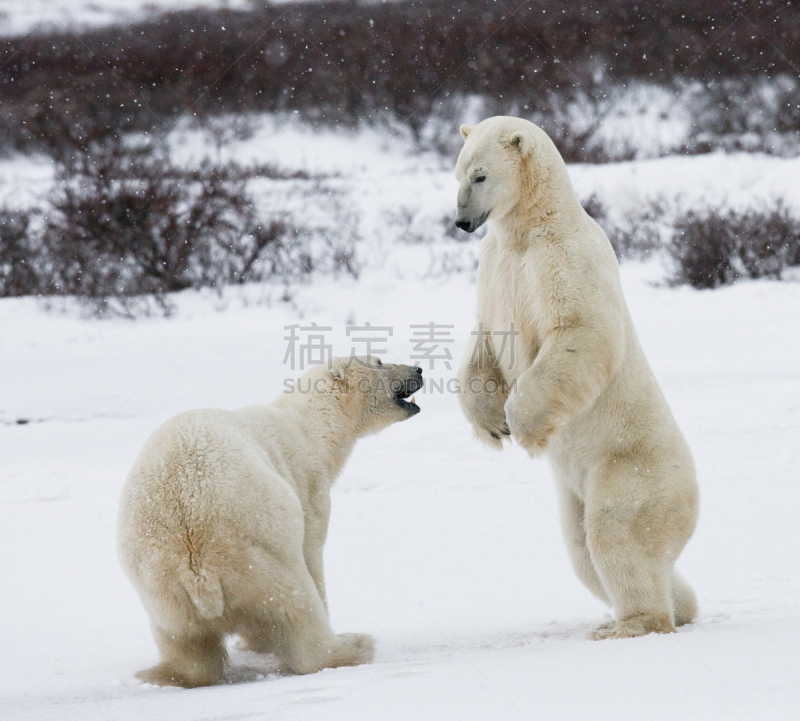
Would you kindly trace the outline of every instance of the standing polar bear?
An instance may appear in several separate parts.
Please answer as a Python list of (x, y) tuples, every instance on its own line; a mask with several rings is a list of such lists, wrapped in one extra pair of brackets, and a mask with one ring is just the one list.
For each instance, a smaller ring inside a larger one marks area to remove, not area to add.
[(213, 684), (221, 678), (226, 658), (224, 636), (238, 633), (250, 650), (274, 653), (288, 670), (305, 675), (323, 668), (368, 663), (373, 657), (373, 641), (367, 634), (333, 634), (328, 620), (323, 572), (323, 550), (331, 509), (330, 489), (358, 439), (419, 413), (417, 404), (404, 400), (422, 386), (422, 368), (387, 364), (371, 358), (341, 359), (314, 368), (270, 405), (246, 407), (235, 411), (199, 410), (183, 413), (166, 422), (149, 438), (134, 465), (122, 492), (118, 536), (120, 561), (147, 609), (162, 663), (136, 675), (154, 684), (194, 687)]
[(614, 608), (614, 620), (595, 629), (593, 639), (627, 637), (670, 632), (694, 619), (697, 609), (694, 592), (672, 566), (694, 530), (698, 513), (698, 493), (692, 456), (642, 351), (622, 293), (615, 253), (603, 232), (576, 200), (564, 162), (549, 137), (531, 122), (511, 117), (496, 117), (460, 129), (465, 142), (457, 162), (458, 227), (471, 232), (490, 220), (490, 229), (480, 245), (477, 303), (478, 323), (459, 371), (462, 407), (479, 438), (500, 449), (502, 437), (510, 435), (532, 455), (548, 452), (559, 490), (563, 530), (575, 572), (591, 592)]

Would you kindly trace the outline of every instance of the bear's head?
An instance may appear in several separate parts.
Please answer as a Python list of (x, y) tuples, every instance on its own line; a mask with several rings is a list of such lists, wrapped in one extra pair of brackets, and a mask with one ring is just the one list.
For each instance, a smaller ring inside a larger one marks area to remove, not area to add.
[(553, 167), (564, 166), (557, 151), (547, 135), (533, 123), (519, 118), (500, 116), (487, 119), (475, 126), (461, 125), (460, 132), (465, 141), (456, 165), (455, 175), (459, 185), (456, 226), (465, 231), (472, 233), (489, 219), (500, 221), (520, 205), (535, 203), (536, 197)]
[(385, 364), (376, 356), (335, 357), (326, 365), (316, 366), (295, 382), (290, 394), (299, 392), (300, 397), (306, 395), (308, 402), (323, 413), (335, 413), (340, 422), (348, 425), (357, 438), (375, 433), (396, 422), (405, 420), (420, 412), (419, 406), (412, 401), (405, 400), (423, 387), (422, 371), (420, 367), (395, 364)]

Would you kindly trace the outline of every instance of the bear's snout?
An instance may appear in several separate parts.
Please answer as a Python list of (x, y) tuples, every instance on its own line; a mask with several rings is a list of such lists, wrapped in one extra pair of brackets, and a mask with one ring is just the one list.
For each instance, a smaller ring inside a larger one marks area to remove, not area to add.
[(423, 381), (421, 377), (422, 369), (418, 367), (417, 371), (420, 377), (410, 379), (405, 383), (406, 389), (406, 396), (410, 395), (421, 389), (423, 385)]
[(419, 413), (420, 409), (413, 401), (409, 402), (404, 400), (415, 393), (423, 387), (422, 370), (421, 366), (410, 368), (411, 373), (402, 381), (394, 386), (395, 402), (411, 416)]
[(422, 378), (422, 369), (417, 367), (414, 371), (416, 375), (408, 378), (396, 384), (394, 384), (395, 396), (400, 399), (405, 398), (413, 394), (422, 388), (424, 382)]
[(460, 218), (456, 220), (456, 226), (468, 233), (472, 233), (483, 225), (488, 218), (489, 212), (487, 211), (477, 218), (473, 218), (466, 220)]

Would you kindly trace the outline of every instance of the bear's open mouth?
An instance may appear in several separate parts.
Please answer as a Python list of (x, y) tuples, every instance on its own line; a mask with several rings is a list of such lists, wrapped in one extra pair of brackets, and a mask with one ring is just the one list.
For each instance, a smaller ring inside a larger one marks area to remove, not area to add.
[[(398, 391), (395, 395), (395, 401), (401, 408), (409, 413), (409, 415), (414, 415), (420, 412), (420, 407), (415, 402), (413, 394), (421, 388), (423, 384), (421, 380), (413, 379), (404, 384), (403, 388)], [(410, 401), (404, 400), (410, 396), (412, 396)]]
[(406, 401), (401, 397), (395, 397), (395, 401), (402, 409), (407, 411), (410, 415), (414, 415), (420, 412), (420, 407), (414, 402), (415, 400), (412, 395), (411, 401)]

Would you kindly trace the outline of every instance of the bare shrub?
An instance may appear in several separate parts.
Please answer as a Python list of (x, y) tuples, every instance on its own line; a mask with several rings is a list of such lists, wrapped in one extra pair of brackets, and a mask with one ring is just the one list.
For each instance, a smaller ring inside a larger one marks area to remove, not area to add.
[(664, 247), (673, 230), (671, 218), (676, 213), (662, 197), (651, 200), (635, 211), (626, 214), (621, 220), (614, 222), (607, 220), (601, 223), (618, 258), (623, 259), (646, 259), (654, 252)]
[(478, 250), (477, 245), (461, 245), (454, 247), (449, 243), (444, 245), (430, 246), (430, 257), (428, 266), (423, 274), (423, 278), (440, 278), (455, 274), (470, 273), (474, 282), (478, 264)]
[(164, 148), (152, 144), (130, 145), (117, 140), (91, 144), (86, 152), (76, 152), (57, 168), (57, 186), (43, 236), (54, 270), (52, 292), (100, 298), (150, 294), (159, 295), (178, 290), (244, 279), (265, 244), (278, 241), (282, 228), (274, 225), (267, 231), (258, 223), (253, 205), (246, 193), (245, 181), (227, 168), (206, 163), (192, 173), (174, 165)]
[[(95, 313), (115, 309), (127, 314), (150, 313), (154, 305), (169, 313), (168, 293), (180, 290), (276, 279), (288, 284), (301, 281), (314, 272), (359, 274), (360, 266), (357, 253), (358, 219), (332, 192), (324, 192), (326, 217), (314, 224), (295, 222), (289, 211), (260, 212), (247, 189), (249, 180), (313, 181), (318, 195), (323, 194), (321, 179), (267, 165), (245, 168), (233, 163), (222, 165), (206, 160), (191, 169), (174, 164), (165, 143), (111, 136), (87, 141), (70, 140), (72, 150), (56, 164), (56, 184), (34, 228), (31, 212), (0, 209), (0, 296), (38, 294), (50, 296), (69, 295), (87, 300)], [(301, 186), (291, 188), (289, 197), (309, 191)]]
[(358, 275), (359, 265), (356, 250), (358, 220), (341, 208), (336, 199), (328, 203), (329, 221), (312, 226), (296, 224), (288, 213), (279, 212), (263, 218), (246, 188), (250, 178), (293, 178), (297, 176), (265, 165), (247, 169), (234, 164), (216, 165), (206, 161), (191, 170), (174, 165), (164, 144), (127, 142), (110, 139), (90, 143), (86, 151), (78, 149), (58, 165), (56, 188), (52, 195), (41, 239), (42, 254), (34, 269), (44, 293), (52, 295), (73, 295), (94, 300), (99, 310), (106, 309), (110, 298), (126, 312), (133, 299), (150, 294), (164, 306), (166, 294), (188, 288), (212, 287), (273, 279), (294, 283), (317, 271)]
[[(252, 11), (198, 10), (163, 14), (146, 22), (71, 32), (37, 33), (25, 38), (0, 38), (0, 137), (5, 148), (36, 148), (63, 153), (65, 137), (82, 138), (166, 127), (181, 115), (205, 116), (256, 111), (297, 112), (310, 121), (333, 125), (375, 122), (388, 116), (403, 123), (418, 140), (425, 134), (426, 119), (456, 95), (486, 98), (496, 113), (517, 112), (540, 120), (569, 160), (603, 159), (604, 148), (591, 140), (607, 111), (608, 89), (637, 79), (668, 86), (675, 82), (732, 79), (745, 85), (759, 75), (774, 77), (778, 68), (800, 64), (800, 13), (775, 11), (775, 4), (757, 2), (747, 9), (747, 22), (754, 31), (718, 32), (741, 20), (738, 6), (711, 0), (675, 0), (650, 6), (638, 0), (568, 3), (539, 0), (513, 6), (488, 0), (455, 0), (451, 2), (360, 3), (341, 1), (313, 3), (255, 3)], [(748, 126), (772, 128), (787, 135), (797, 130), (800, 117), (795, 90), (789, 88), (763, 119)], [(711, 90), (715, 105), (724, 111), (708, 119), (708, 128), (749, 112), (729, 89)], [(696, 152), (704, 147), (701, 139), (691, 145)], [(769, 38), (781, 38), (780, 51)], [(584, 99), (585, 111), (573, 115)]]
[(768, 77), (731, 77), (715, 78), (694, 89), (690, 103), (693, 119), (692, 132), (685, 149), (689, 152), (706, 152), (717, 149), (728, 151), (763, 152), (782, 155), (791, 155), (797, 153), (797, 132), (800, 128), (800, 104), (797, 99), (800, 85), (796, 77), (784, 74), (772, 75)]
[(676, 219), (674, 235), (667, 247), (676, 264), (676, 272), (671, 280), (675, 284), (688, 284), (698, 288), (712, 288), (733, 283), (740, 277), (780, 279), (786, 269), (800, 265), (800, 221), (791, 215), (779, 201), (774, 208), (743, 211), (689, 211)]
[(607, 236), (618, 259), (641, 259), (649, 257), (653, 251), (661, 247), (661, 237), (658, 229), (647, 217), (639, 216), (628, 216), (621, 223), (613, 224), (608, 224), (606, 231)]
[(774, 206), (742, 211), (714, 209), (696, 209), (680, 210), (663, 198), (656, 198), (620, 219), (612, 220), (606, 208), (595, 194), (583, 202), (584, 208), (604, 229), (618, 259), (643, 259), (663, 248), (675, 263), (675, 271), (669, 282), (673, 284), (688, 284), (698, 288), (712, 288), (733, 283), (741, 277), (780, 279), (788, 268), (800, 266), (800, 220), (789, 213), (780, 200)]
[(204, 285), (216, 286), (220, 282), (239, 284), (252, 280), (262, 280), (279, 275), (285, 278), (295, 272), (298, 265), (286, 262), (266, 264), (266, 257), (273, 259), (286, 252), (291, 243), (289, 238), (297, 236), (299, 230), (284, 220), (259, 222), (250, 204), (245, 211), (243, 232), (227, 233), (227, 244), (222, 244), (216, 239), (215, 246), (218, 250), (211, 262), (204, 270)]
[(634, 157), (634, 151), (626, 146), (621, 150), (611, 152), (596, 138), (598, 131), (613, 108), (613, 100), (607, 87), (590, 87), (586, 90), (582, 88), (551, 91), (538, 98), (532, 98), (525, 105), (529, 110), (531, 120), (548, 133), (566, 162), (603, 162), (628, 160)]
[(667, 213), (666, 203), (662, 200), (651, 201), (635, 212), (626, 214), (621, 220), (612, 220), (605, 205), (596, 194), (592, 194), (582, 204), (587, 213), (599, 224), (606, 234), (618, 259), (640, 259), (649, 257), (654, 251), (662, 247), (664, 232), (671, 230), (666, 221)]
[(448, 239), (463, 242), (470, 240), (470, 235), (464, 231), (458, 228), (455, 224), (455, 214), (452, 212), (448, 212), (441, 216), (440, 221), (439, 221), (443, 229), (444, 236)]
[(429, 244), (439, 239), (431, 231), (431, 226), (427, 218), (422, 217), (421, 209), (406, 205), (400, 205), (384, 212), (385, 225), (396, 237), (399, 242), (411, 245)]
[(328, 197), (327, 208), (328, 218), (321, 222), (299, 228), (295, 234), (293, 242), (285, 243), (280, 248), (276, 248), (280, 262), (276, 267), (278, 277), (295, 278), (301, 281), (303, 276), (318, 272), (335, 276), (345, 274), (357, 279), (362, 271), (357, 252), (357, 245), (361, 238), (359, 230), (359, 218), (356, 212), (344, 205), (339, 199), (332, 195)]
[(671, 282), (677, 284), (689, 284), (697, 288), (710, 288), (732, 283), (740, 276), (735, 266), (736, 239), (726, 218), (719, 213), (714, 211), (702, 214), (691, 211), (679, 219), (675, 227), (675, 235), (669, 246), (669, 252), (677, 264), (677, 271)]
[(41, 292), (41, 279), (38, 268), (41, 257), (40, 249), (37, 247), (30, 231), (31, 214), (27, 211), (2, 208), (0, 212), (0, 297), (32, 295)]
[(593, 219), (599, 223), (605, 219), (607, 215), (607, 209), (605, 205), (595, 193), (592, 193), (588, 198), (581, 203), (584, 209)]

